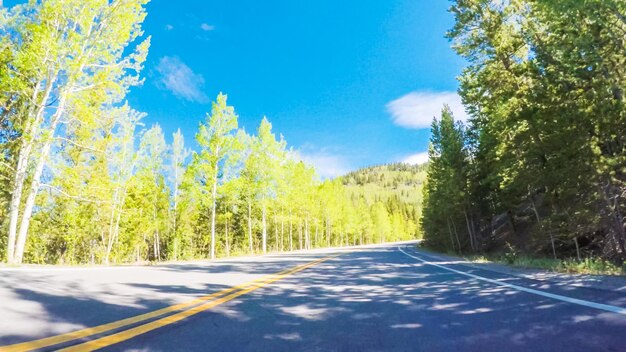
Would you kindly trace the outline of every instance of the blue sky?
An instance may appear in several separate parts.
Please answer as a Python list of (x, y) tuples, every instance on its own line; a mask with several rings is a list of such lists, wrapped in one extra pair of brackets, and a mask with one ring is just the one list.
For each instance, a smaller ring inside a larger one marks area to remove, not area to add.
[(148, 15), (143, 27), (146, 35), (152, 35), (152, 43), (143, 74), (146, 82), (140, 87), (133, 88), (128, 98), (133, 107), (148, 114), (145, 124), (160, 123), (171, 142), (171, 134), (180, 127), (191, 147), (198, 124), (210, 109), (210, 103), (220, 91), (226, 93), (240, 117), (240, 125), (252, 133), (264, 115), (270, 119), (274, 127), (305, 160), (314, 164), (322, 176), (331, 177), (363, 166), (398, 161), (421, 161), (428, 144), (428, 124), (444, 102), (451, 104), (454, 110), (461, 110), (455, 91), (457, 87), (456, 77), (464, 64), (453, 52), (443, 34), (451, 27), (453, 18), (447, 11), (449, 1), (403, 0), (335, 0), (225, 1), (201, 0), (187, 1), (153, 0), (148, 4)]

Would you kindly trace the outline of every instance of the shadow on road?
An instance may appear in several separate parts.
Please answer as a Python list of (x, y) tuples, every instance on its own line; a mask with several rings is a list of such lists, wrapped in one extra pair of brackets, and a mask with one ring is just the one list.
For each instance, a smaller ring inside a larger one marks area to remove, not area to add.
[[(623, 333), (626, 321), (622, 316), (554, 300), (479, 281), (418, 262), (402, 254), (393, 246), (349, 253), (301, 272), (181, 322), (151, 332), (114, 346), (110, 350), (136, 349), (168, 351), (183, 350), (346, 351), (421, 350), (434, 351), (527, 351), (531, 350), (618, 351), (624, 346)], [(137, 283), (130, 282), (88, 298), (73, 297), (80, 287), (67, 286), (68, 296), (21, 290), (11, 291), (22, 300), (37, 302), (49, 321), (88, 326), (127, 317), (172, 304), (174, 300), (158, 298), (174, 294), (194, 297), (217, 291), (228, 286), (214, 283), (199, 284), (196, 280), (193, 284)], [(265, 258), (260, 262), (223, 261), (215, 265), (167, 265), (157, 268), (164, 273), (175, 273), (180, 276), (209, 273), (225, 275), (271, 273), (312, 260), (311, 255), (299, 254), (286, 257)], [(555, 287), (545, 282), (511, 278), (505, 275), (467, 267), (459, 263), (448, 263), (449, 267), (534, 288), (612, 304), (625, 304), (624, 296), (613, 292), (599, 298), (597, 290)], [(2, 336), (2, 343), (23, 339), (29, 335), (25, 333)], [(142, 292), (142, 297), (128, 296), (127, 292)], [(118, 304), (110, 302), (110, 297), (118, 297)]]

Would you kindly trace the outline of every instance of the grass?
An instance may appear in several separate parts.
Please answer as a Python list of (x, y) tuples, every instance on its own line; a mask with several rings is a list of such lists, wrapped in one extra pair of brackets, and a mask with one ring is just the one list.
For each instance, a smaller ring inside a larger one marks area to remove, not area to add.
[(477, 263), (486, 263), (491, 262), (520, 268), (541, 269), (556, 272), (576, 274), (613, 275), (626, 275), (626, 262), (621, 267), (600, 258), (586, 258), (579, 260), (574, 258), (562, 259), (557, 259), (541, 257), (534, 257), (508, 253), (503, 255), (477, 255), (463, 256), (466, 260)]

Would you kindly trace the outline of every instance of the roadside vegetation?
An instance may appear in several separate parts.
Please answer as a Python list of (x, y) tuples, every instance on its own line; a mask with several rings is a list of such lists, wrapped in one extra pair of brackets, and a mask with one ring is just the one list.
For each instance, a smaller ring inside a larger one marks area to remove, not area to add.
[[(424, 189), (423, 225), (425, 245), (443, 252), (450, 251), (464, 255), (477, 254), (514, 265), (546, 268), (568, 272), (619, 273), (626, 258), (626, 229), (624, 217), (626, 204), (626, 2), (616, 0), (580, 1), (551, 1), (456, 1), (451, 8), (457, 22), (448, 34), (454, 48), (469, 64), (460, 77), (460, 94), (471, 119), (465, 123), (456, 121), (449, 108), (445, 107), (441, 116), (433, 121), (427, 184)], [(488, 253), (505, 253), (495, 257)]]
[(463, 256), (463, 258), (469, 261), (479, 263), (491, 262), (495, 263), (508, 265), (514, 267), (530, 269), (538, 269), (571, 274), (613, 275), (626, 275), (626, 266), (619, 266), (609, 261), (599, 258), (586, 258), (579, 260), (574, 258), (558, 259), (543, 257), (533, 257), (524, 255), (512, 257), (506, 254), (486, 254), (482, 255), (473, 255)]
[[(144, 82), (140, 74), (150, 46), (150, 37), (143, 33), (141, 25), (146, 15), (146, 0), (45, 0), (0, 9), (0, 199), (1, 259), (10, 263), (113, 263), (210, 258), (246, 253), (257, 253), (413, 239), (419, 234), (417, 207), (378, 188), (373, 193), (363, 188), (384, 181), (377, 179), (365, 184), (340, 179), (321, 181), (314, 168), (300, 161), (282, 136), (273, 131), (270, 121), (264, 117), (253, 134), (239, 126), (237, 113), (224, 94), (218, 95), (205, 119), (200, 118), (195, 138), (197, 147), (192, 151), (179, 129), (168, 139), (159, 125), (145, 126), (146, 115), (133, 109), (126, 100), (127, 90)], [(398, 194), (406, 200), (411, 189), (403, 186)]]

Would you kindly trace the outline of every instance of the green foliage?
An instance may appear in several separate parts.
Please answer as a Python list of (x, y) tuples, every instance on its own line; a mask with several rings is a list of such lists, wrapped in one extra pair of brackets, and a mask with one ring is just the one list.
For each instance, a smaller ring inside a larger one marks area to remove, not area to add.
[(615, 0), (599, 1), (543, 0), (539, 1), (513, 0), (502, 1), (458, 0), (450, 7), (456, 22), (448, 34), (455, 50), (469, 63), (460, 77), (460, 95), (471, 118), (467, 127), (461, 125), (457, 133), (444, 127), (446, 119), (434, 123), (430, 165), (423, 220), (426, 240), (435, 247), (443, 250), (465, 251), (500, 250), (508, 240), (523, 252), (537, 252), (564, 257), (578, 257), (586, 253), (622, 263), (626, 256), (626, 223), (624, 219), (626, 186), (626, 44), (624, 40), (626, 3)]
[[(427, 165), (412, 165), (401, 163), (394, 163), (364, 168), (350, 173), (340, 178), (344, 186), (348, 196), (360, 211), (361, 232), (369, 234), (372, 242), (417, 238), (421, 237), (421, 232), (417, 225), (421, 216), (422, 200), (422, 189), (426, 176)], [(349, 219), (353, 214), (347, 213)]]
[(478, 246), (475, 225), (470, 221), (473, 208), (470, 199), (469, 180), (469, 167), (468, 156), (469, 152), (466, 146), (468, 134), (464, 125), (455, 122), (449, 107), (444, 106), (440, 120), (433, 120), (431, 142), (429, 150), (429, 160), (427, 175), (427, 182), (424, 188), (424, 205), (422, 223), (425, 234), (424, 239), (430, 247), (441, 249), (451, 249), (461, 253), (468, 249), (477, 250)]
[(576, 274), (607, 275), (622, 275), (626, 274), (626, 265), (620, 266), (601, 258), (594, 258), (590, 257), (580, 260), (568, 258), (569, 259), (557, 259), (541, 257), (535, 257), (523, 255), (518, 255), (514, 257), (506, 256), (506, 254), (502, 256), (493, 255), (487, 256), (470, 256), (466, 257), (469, 261), (481, 263), (491, 262), (500, 263), (516, 267), (531, 269), (539, 269), (565, 273)]
[(520, 254), (519, 253), (511, 244), (507, 242), (506, 244), (505, 251), (502, 257), (502, 258), (506, 263), (511, 264), (515, 264), (518, 260), (520, 258)]

